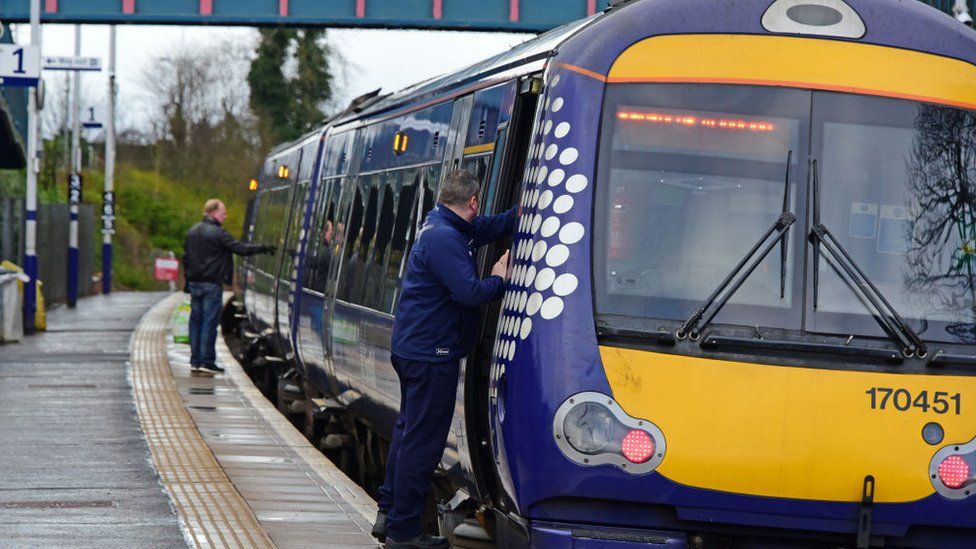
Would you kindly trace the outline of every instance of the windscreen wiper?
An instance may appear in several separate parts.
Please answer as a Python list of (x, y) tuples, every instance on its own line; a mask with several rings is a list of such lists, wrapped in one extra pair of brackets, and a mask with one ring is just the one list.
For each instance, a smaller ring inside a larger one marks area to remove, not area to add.
[(680, 340), (688, 338), (695, 342), (700, 338), (701, 332), (715, 317), (728, 301), (770, 252), (779, 241), (781, 248), (781, 298), (785, 293), (785, 274), (786, 236), (789, 229), (796, 219), (795, 215), (788, 210), (789, 168), (792, 151), (789, 151), (787, 159), (787, 171), (782, 212), (774, 223), (752, 247), (707, 299), (699, 306), (692, 316), (681, 325), (675, 333), (675, 337)]
[(881, 292), (824, 224), (820, 221), (820, 194), (817, 161), (812, 160), (812, 208), (813, 222), (808, 238), (813, 246), (813, 303), (815, 311), (818, 304), (819, 282), (819, 260), (822, 255), (845, 284), (866, 307), (885, 332), (889, 334), (901, 347), (902, 354), (907, 358), (914, 356), (921, 358), (927, 357), (927, 347), (920, 337), (897, 312)]

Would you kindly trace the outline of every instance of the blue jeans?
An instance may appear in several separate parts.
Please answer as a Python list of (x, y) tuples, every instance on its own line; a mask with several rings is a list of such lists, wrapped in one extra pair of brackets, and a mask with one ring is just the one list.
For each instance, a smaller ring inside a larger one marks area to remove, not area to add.
[(384, 484), (380, 489), (379, 510), (387, 512), (387, 536), (396, 541), (409, 540), (423, 533), (421, 519), (426, 506), (434, 471), (440, 461), (451, 425), (454, 411), (460, 364), (457, 360), (439, 363), (432, 363), (406, 360), (391, 354), (391, 360), (400, 380), (401, 398), (399, 415), (394, 427), (388, 459)]
[(191, 296), (191, 313), (189, 323), (189, 335), (191, 351), (191, 366), (210, 364), (215, 364), (216, 358), (215, 343), (222, 302), (222, 286), (218, 284), (205, 282), (188, 282), (187, 289)]

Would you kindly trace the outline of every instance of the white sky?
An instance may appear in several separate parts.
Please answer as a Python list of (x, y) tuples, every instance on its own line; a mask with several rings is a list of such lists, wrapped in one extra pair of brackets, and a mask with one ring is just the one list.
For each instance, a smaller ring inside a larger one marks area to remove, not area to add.
[[(421, 80), (460, 68), (510, 48), (533, 36), (528, 34), (350, 29), (334, 29), (328, 31), (330, 45), (337, 50), (347, 63), (341, 84), (342, 102), (379, 87), (392, 91)], [(216, 40), (244, 40), (251, 44), (256, 43), (257, 31), (251, 28), (229, 27), (188, 27), (123, 25), (117, 28), (117, 80), (119, 87), (119, 122), (121, 127), (141, 127), (145, 122), (145, 93), (139, 84), (141, 74), (154, 58), (166, 55), (168, 51), (182, 45), (204, 44)], [(43, 32), (43, 55), (74, 55), (74, 25), (45, 24)], [(82, 55), (100, 57), (105, 68), (108, 58), (108, 27), (103, 25), (87, 25), (82, 27)], [(107, 88), (107, 77), (102, 73), (82, 73), (82, 88), (97, 101), (103, 101)], [(15, 42), (30, 43), (29, 25), (17, 25), (14, 31)]]

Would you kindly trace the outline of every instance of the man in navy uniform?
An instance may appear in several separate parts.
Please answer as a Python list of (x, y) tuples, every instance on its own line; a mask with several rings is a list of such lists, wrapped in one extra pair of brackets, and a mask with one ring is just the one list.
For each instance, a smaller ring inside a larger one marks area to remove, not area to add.
[(494, 216), (478, 216), (480, 184), (477, 178), (467, 171), (458, 170), (448, 174), (442, 183), (436, 207), (429, 213), (410, 253), (395, 314), (391, 351), (391, 360), (401, 384), (401, 406), (393, 433), (378, 514), (372, 533), (389, 549), (440, 548), (448, 546), (447, 538), (424, 534), (421, 519), (431, 487), (432, 475), (443, 453), (454, 410), (459, 371), (459, 360), (473, 348), (480, 322), (480, 305), (502, 298), (509, 260), (507, 251), (494, 265), (490, 276), (480, 280), (476, 268), (475, 251), (478, 247), (511, 235), (516, 222), (516, 208)]

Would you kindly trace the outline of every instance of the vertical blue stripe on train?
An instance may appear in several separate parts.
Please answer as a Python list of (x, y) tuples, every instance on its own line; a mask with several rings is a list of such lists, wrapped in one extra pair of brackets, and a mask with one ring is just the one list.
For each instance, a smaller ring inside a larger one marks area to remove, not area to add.
[[(603, 86), (599, 81), (568, 71), (556, 70), (547, 74), (545, 96), (540, 102), (541, 116), (537, 115), (523, 186), (522, 214), (513, 247), (514, 273), (504, 302), (495, 356), (497, 397), (491, 411), (492, 434), (498, 437), (493, 447), (503, 486), (518, 505), (565, 492), (568, 481), (586, 483), (588, 474), (566, 461), (553, 441), (550, 421), (559, 405), (571, 395), (584, 390), (610, 391), (598, 354), (590, 289), (590, 235), (579, 232), (590, 226), (595, 157)], [(516, 325), (519, 330), (506, 332), (506, 323)], [(554, 284), (561, 277), (576, 284)], [(540, 463), (548, 464), (543, 475), (538, 467)], [(529, 509), (519, 508), (520, 514), (528, 514)]]
[(300, 367), (308, 374), (298, 351), (300, 344), (298, 336), (299, 319), (298, 311), (302, 311), (303, 286), (303, 277), (306, 254), (306, 250), (311, 223), (311, 218), (321, 178), (322, 164), (324, 153), (323, 148), (325, 144), (325, 130), (321, 130), (318, 140), (313, 145), (305, 150), (314, 153), (314, 163), (310, 175), (311, 179), (306, 197), (306, 203), (295, 207), (301, 207), (304, 213), (301, 225), (301, 230), (297, 244), (298, 248), (295, 260), (295, 275), (292, 281), (290, 310), (289, 311), (290, 334), (292, 347)]

